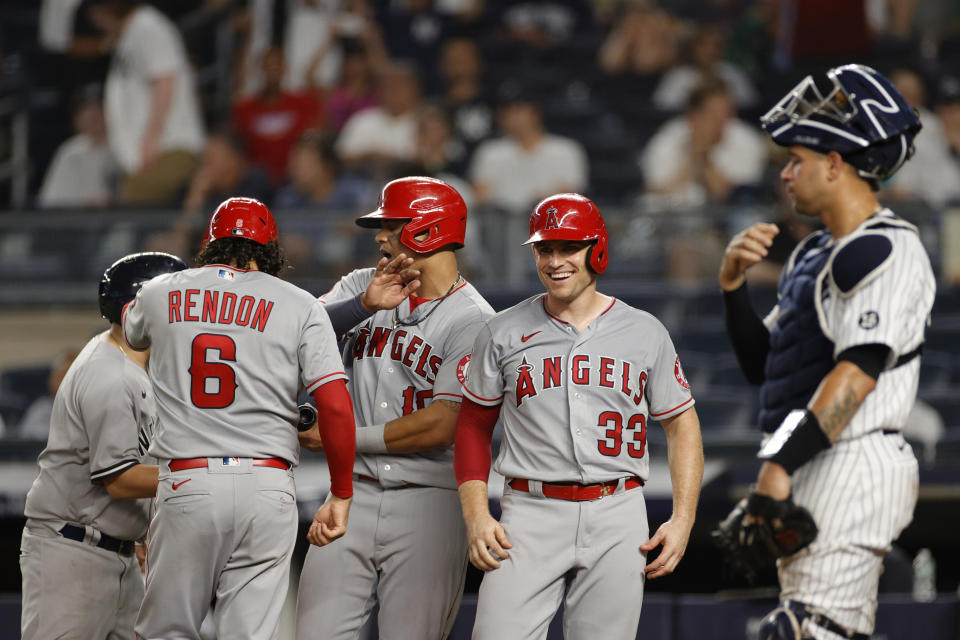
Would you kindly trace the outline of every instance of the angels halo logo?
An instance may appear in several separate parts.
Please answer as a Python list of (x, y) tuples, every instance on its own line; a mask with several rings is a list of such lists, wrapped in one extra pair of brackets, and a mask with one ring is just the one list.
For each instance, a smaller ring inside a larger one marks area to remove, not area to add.
[(684, 372), (680, 363), (679, 356), (676, 357), (675, 364), (675, 376), (679, 384), (683, 387), (688, 390), (690, 389), (690, 385), (685, 376)]
[(458, 379), (461, 384), (464, 384), (472, 354), (468, 354), (459, 361), (457, 368), (456, 374)]

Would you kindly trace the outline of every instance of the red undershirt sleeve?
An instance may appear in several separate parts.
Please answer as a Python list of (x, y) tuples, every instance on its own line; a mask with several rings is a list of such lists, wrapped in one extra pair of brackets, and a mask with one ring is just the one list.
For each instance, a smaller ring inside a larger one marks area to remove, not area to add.
[(454, 468), (458, 485), (471, 480), (480, 480), (487, 483), (491, 464), (491, 444), (492, 436), (500, 411), (500, 405), (487, 407), (474, 402), (465, 396), (462, 401), (456, 425), (454, 453)]
[(348, 498), (353, 495), (352, 478), (355, 453), (355, 443), (356, 431), (351, 399), (344, 380), (338, 379), (318, 387), (312, 394), (320, 415), (318, 425), (325, 454), (327, 458), (331, 480), (331, 493), (340, 498)]

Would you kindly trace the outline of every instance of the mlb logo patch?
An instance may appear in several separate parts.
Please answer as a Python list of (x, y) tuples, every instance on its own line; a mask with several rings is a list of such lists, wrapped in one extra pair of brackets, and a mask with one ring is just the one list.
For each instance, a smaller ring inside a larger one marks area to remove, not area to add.
[(230, 280), (234, 280), (235, 275), (232, 271), (222, 268), (218, 270), (218, 277), (221, 279)]
[(233, 228), (230, 233), (234, 236), (244, 236), (245, 234), (245, 230), (241, 228)]
[(222, 460), (222, 466), (235, 466), (239, 465), (239, 457), (223, 457)]

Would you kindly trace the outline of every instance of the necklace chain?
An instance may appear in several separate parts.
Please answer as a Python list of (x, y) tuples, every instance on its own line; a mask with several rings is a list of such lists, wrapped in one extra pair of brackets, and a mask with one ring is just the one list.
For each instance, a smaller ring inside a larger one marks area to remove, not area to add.
[(426, 320), (453, 291), (463, 278), (458, 270), (456, 279), (452, 284), (445, 294), (436, 300), (436, 304), (431, 307), (423, 316), (413, 320), (405, 319), (401, 320), (399, 317), (399, 305), (393, 309), (393, 324), (395, 329), (398, 326), (415, 326)]

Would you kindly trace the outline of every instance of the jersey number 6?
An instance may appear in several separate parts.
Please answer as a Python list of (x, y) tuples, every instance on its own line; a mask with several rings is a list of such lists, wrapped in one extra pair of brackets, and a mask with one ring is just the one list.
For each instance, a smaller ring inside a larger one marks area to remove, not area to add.
[[(235, 370), (223, 362), (212, 362), (207, 359), (208, 350), (217, 350), (220, 360), (236, 361), (236, 345), (230, 336), (215, 334), (198, 334), (192, 343), (191, 365), (189, 371), (191, 378), (191, 399), (194, 405), (201, 408), (223, 408), (229, 406), (234, 400), (237, 386)], [(217, 380), (217, 391), (213, 393), (208, 392), (208, 382), (211, 378)]]
[[(598, 439), (598, 449), (601, 454), (613, 457), (618, 456), (621, 452), (623, 441), (623, 418), (621, 414), (613, 411), (605, 411), (599, 415), (598, 426), (607, 427), (604, 438)], [(626, 428), (632, 432), (632, 441), (627, 443), (627, 451), (629, 456), (635, 458), (642, 458), (645, 452), (646, 422), (644, 414), (635, 414), (629, 418)]]

